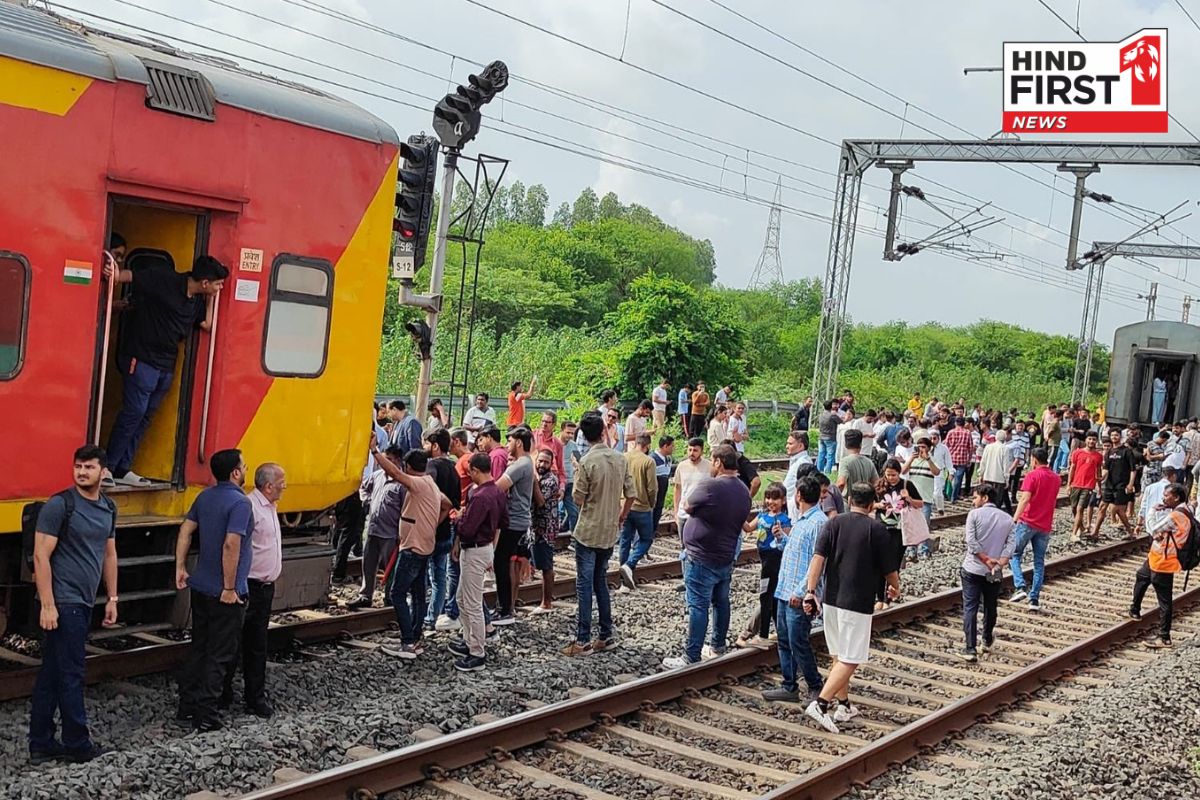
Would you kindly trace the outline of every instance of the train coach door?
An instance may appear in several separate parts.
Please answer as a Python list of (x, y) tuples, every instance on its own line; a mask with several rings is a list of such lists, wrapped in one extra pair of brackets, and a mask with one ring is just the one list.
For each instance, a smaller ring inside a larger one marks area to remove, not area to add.
[[(209, 219), (206, 211), (113, 196), (110, 200), (109, 231), (125, 240), (127, 251), (125, 268), (132, 270), (160, 268), (166, 263), (180, 273), (189, 272), (196, 257), (206, 252)], [(116, 491), (183, 487), (189, 413), (194, 388), (199, 335), (194, 330), (179, 349), (166, 393), (148, 420), (134, 429), (135, 448), (130, 469), (151, 482), (134, 487), (119, 482)], [(93, 388), (91, 430), (99, 430), (99, 442), (108, 448), (122, 412), (126, 379), (132, 367), (123, 349), (133, 327), (132, 321), (139, 299), (133, 284), (114, 284), (114, 307), (110, 318), (107, 313), (107, 293), (102, 294), (99, 321), (96, 384)], [(130, 414), (120, 419), (122, 439), (129, 435)]]

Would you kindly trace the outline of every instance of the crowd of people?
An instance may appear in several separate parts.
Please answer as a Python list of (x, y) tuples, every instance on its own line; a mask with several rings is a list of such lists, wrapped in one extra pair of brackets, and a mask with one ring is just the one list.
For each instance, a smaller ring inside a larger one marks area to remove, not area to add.
[[(554, 610), (554, 556), (570, 547), (575, 561), (577, 611), (573, 633), (560, 653), (578, 658), (619, 646), (607, 575), (615, 553), (623, 591), (634, 591), (670, 495), (680, 538), (688, 625), (680, 653), (663, 659), (665, 668), (681, 668), (728, 651), (733, 570), (747, 539), (758, 549), (759, 603), (734, 644), (778, 649), (782, 681), (763, 697), (784, 703), (809, 699), (806, 713), (829, 732), (860, 714), (847, 694), (855, 670), (869, 658), (871, 615), (901, 599), (904, 563), (930, 556), (930, 518), (950, 503), (970, 497), (962, 567), (964, 660), (994, 646), (1003, 569), (1008, 565), (1015, 593), (1008, 599), (1040, 612), (1045, 560), (1064, 476), (1072, 515), (1072, 538), (1097, 537), (1109, 514), (1127, 537), (1149, 533), (1149, 555), (1137, 574), (1129, 614), (1138, 619), (1145, 594), (1153, 587), (1161, 614), (1153, 647), (1170, 647), (1173, 575), (1200, 562), (1189, 495), (1200, 476), (1200, 431), (1194, 419), (1164, 425), (1143, 445), (1138, 426), (1114, 427), (1081, 407), (1048, 405), (1041, 417), (913, 398), (903, 408), (857, 411), (850, 391), (823, 403), (814, 421), (809, 398), (795, 415), (786, 445), (788, 466), (783, 480), (766, 484), (745, 455), (746, 409), (724, 386), (711, 401), (703, 384), (681, 390), (675, 411), (686, 421), (686, 451), (676, 464), (674, 437), (666, 432), (670, 386), (664, 379), (621, 422), (618, 398), (610, 389), (576, 422), (546, 410), (534, 428), (526, 423), (524, 386), (514, 382), (503, 433), (486, 394), (479, 394), (456, 427), (435, 399), (424, 427), (400, 400), (377, 407), (361, 486), (336, 509), (332, 579), (343, 584), (350, 553), (362, 552), (362, 578), (350, 608), (371, 606), (382, 573), (385, 603), (394, 609), (400, 637), (380, 650), (400, 660), (422, 657), (426, 631), (459, 631), (446, 647), (457, 671), (485, 670), (488, 643), (522, 616)], [(189, 593), (193, 637), (179, 684), (178, 722), (202, 732), (221, 728), (220, 710), (232, 704), (235, 664), (242, 663), (246, 709), (265, 718), (273, 712), (265, 687), (266, 638), (274, 587), (283, 567), (277, 504), (287, 485), (283, 466), (268, 462), (255, 468), (251, 492), (242, 489), (250, 474), (240, 450), (221, 450), (209, 458), (215, 484), (198, 494), (180, 529), (176, 552), (177, 587)], [(90, 444), (74, 454), (74, 485), (40, 506), (32, 558), (46, 643), (31, 712), (30, 759), (87, 761), (104, 751), (89, 738), (82, 695), (84, 652), (92, 602), (102, 577), (108, 594), (104, 624), (117, 621), (116, 508), (101, 491), (108, 455)], [(823, 680), (808, 640), (814, 625), (822, 625), (832, 664)], [(519, 591), (535, 571), (541, 576), (540, 602), (524, 606)], [(1028, 585), (1021, 564), (1026, 549), (1033, 553)], [(489, 574), (496, 590), (492, 607), (484, 599)], [(816, 425), (817, 453), (810, 450), (810, 424)], [(55, 710), (62, 719), (62, 741), (56, 737)]]

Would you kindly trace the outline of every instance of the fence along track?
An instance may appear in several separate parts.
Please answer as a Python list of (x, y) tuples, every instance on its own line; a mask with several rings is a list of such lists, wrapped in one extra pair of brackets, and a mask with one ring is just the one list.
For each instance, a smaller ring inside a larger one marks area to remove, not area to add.
[[(1144, 540), (1123, 542), (1048, 563), (1044, 611), (1039, 614), (1002, 603), (996, 648), (975, 664), (963, 664), (952, 653), (960, 645), (960, 591), (952, 590), (898, 606), (876, 615), (872, 659), (857, 675), (851, 698), (865, 714), (834, 736), (817, 729), (804, 717), (802, 704), (766, 704), (756, 694), (776, 664), (775, 651), (743, 650), (680, 670), (666, 672), (554, 704), (251, 793), (244, 800), (350, 797), (370, 798), (405, 787), (420, 787), (419, 796), (494, 800), (484, 773), (496, 769), (579, 797), (600, 800), (623, 795), (610, 787), (623, 781), (648, 781), (692, 797), (831, 798), (977, 723), (1005, 732), (1033, 733), (1045, 714), (1062, 708), (1049, 703), (1003, 714), (1001, 709), (1049, 682), (1063, 680), (1067, 692), (1079, 693), (1099, 679), (1069, 675), (1073, 667), (1154, 624), (1155, 612), (1136, 622), (1085, 601), (1105, 593), (1127, 591), (1143, 557)], [(605, 776), (600, 786), (574, 781), (570, 770), (581, 764)], [(933, 756), (936, 762), (954, 768), (972, 768), (971, 757)], [(1180, 608), (1200, 598), (1200, 587), (1179, 598)], [(764, 756), (727, 757), (728, 750)], [(813, 641), (821, 651), (821, 633)]]

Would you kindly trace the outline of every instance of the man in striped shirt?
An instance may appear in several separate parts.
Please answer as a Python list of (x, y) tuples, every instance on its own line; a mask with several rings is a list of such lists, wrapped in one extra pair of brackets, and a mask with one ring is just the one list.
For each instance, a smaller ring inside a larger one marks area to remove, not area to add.
[(809, 564), (813, 555), (817, 538), (827, 518), (820, 508), (821, 486), (813, 476), (803, 476), (796, 481), (795, 501), (798, 512), (784, 549), (775, 596), (778, 601), (776, 622), (777, 642), (782, 677), (781, 686), (763, 691), (763, 699), (770, 701), (795, 702), (800, 700), (798, 677), (803, 676), (809, 698), (815, 697), (821, 690), (822, 682), (809, 641), (812, 619), (802, 607)]
[(1011, 456), (1011, 463), (1008, 490), (1011, 501), (1015, 506), (1020, 488), (1024, 468), (1027, 462), (1030, 445), (1030, 436), (1025, 430), (1025, 421), (1018, 420), (1013, 423), (1013, 429), (1009, 438), (1008, 449)]
[(954, 422), (954, 428), (945, 435), (945, 445), (949, 451), (954, 470), (953, 479), (953, 500), (958, 501), (963, 495), (963, 482), (967, 471), (973, 460), (975, 449), (971, 433), (966, 427), (966, 420), (962, 417), (957, 417)]

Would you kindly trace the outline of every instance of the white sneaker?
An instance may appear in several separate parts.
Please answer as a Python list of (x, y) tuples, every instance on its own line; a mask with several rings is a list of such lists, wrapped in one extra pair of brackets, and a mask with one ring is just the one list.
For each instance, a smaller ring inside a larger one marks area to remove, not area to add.
[(1040, 603), (1037, 601), (1033, 601), (1031, 600), (1028, 607), (1030, 611), (1035, 612), (1039, 612), (1041, 609)]
[(130, 470), (123, 477), (115, 479), (116, 483), (129, 486), (145, 486), (150, 485), (152, 481)]
[(822, 712), (817, 701), (813, 700), (806, 709), (806, 714), (815, 721), (823, 728), (831, 733), (839, 733), (839, 730), (835, 722), (827, 712)]
[(622, 564), (620, 567), (620, 573), (622, 582), (624, 586), (631, 590), (635, 589), (636, 585), (632, 568), (627, 564)]
[(456, 631), (462, 628), (461, 622), (457, 619), (452, 619), (444, 614), (439, 616), (435, 623), (435, 630), (440, 631)]
[(666, 657), (662, 662), (663, 667), (667, 669), (678, 669), (689, 666), (693, 663), (687, 660), (687, 656)]
[(703, 646), (701, 654), (701, 660), (706, 661), (726, 655), (726, 651), (717, 651), (709, 645), (707, 644)]
[(548, 608), (538, 605), (529, 612), (530, 616), (534, 616), (548, 614), (553, 613), (554, 608)]
[(843, 704), (839, 703), (833, 715), (833, 720), (837, 723), (844, 723), (849, 721), (860, 715), (859, 709), (852, 704)]
[(1020, 602), (1028, 597), (1028, 593), (1023, 589), (1019, 589), (1014, 592), (1014, 594), (1009, 598), (1009, 602), (1016, 603)]

